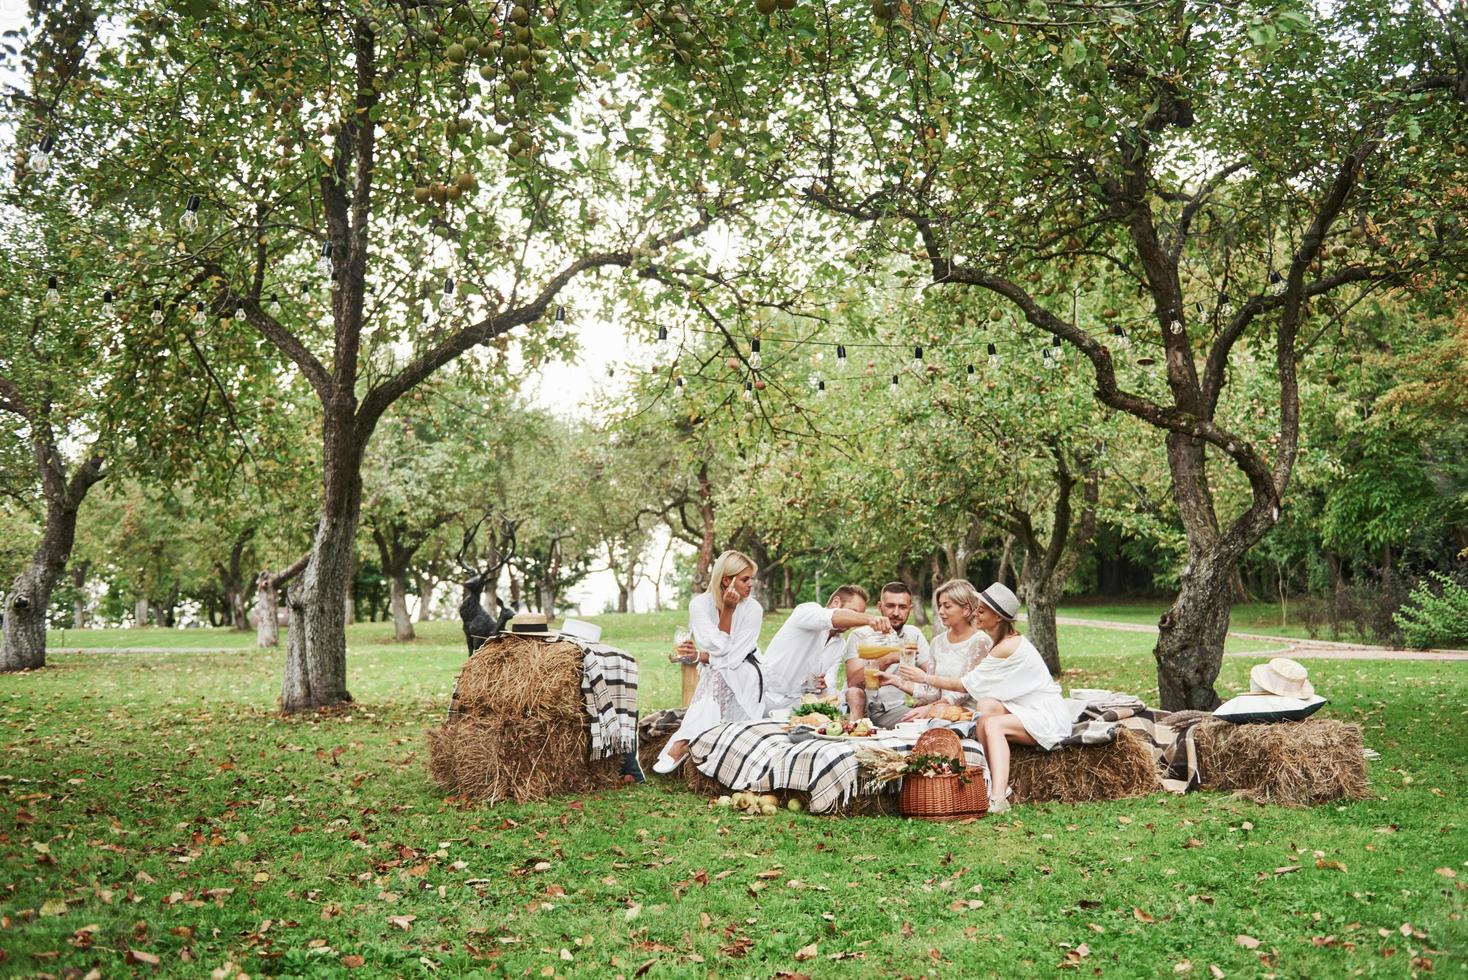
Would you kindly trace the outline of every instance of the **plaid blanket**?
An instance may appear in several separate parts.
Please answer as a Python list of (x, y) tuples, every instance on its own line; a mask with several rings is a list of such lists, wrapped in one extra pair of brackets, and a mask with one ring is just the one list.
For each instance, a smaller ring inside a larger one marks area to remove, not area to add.
[(638, 668), (635, 659), (625, 651), (602, 644), (590, 644), (572, 640), (583, 650), (582, 693), (589, 718), (590, 740), (590, 759), (595, 760), (635, 750), (637, 733), (637, 702)]
[(1163, 787), (1171, 792), (1184, 793), (1197, 789), (1201, 780), (1194, 733), (1195, 725), (1211, 716), (1202, 712), (1165, 713), (1142, 707), (1110, 707), (1099, 704), (1091, 704), (1082, 709), (1070, 736), (1057, 743), (1056, 748), (1108, 744), (1115, 741), (1118, 729), (1125, 727), (1143, 736), (1152, 747)]
[[(853, 794), (872, 794), (882, 789), (863, 780), (855, 752), (862, 745), (875, 745), (906, 752), (912, 749), (915, 739), (892, 736), (841, 740), (817, 738), (794, 742), (782, 722), (762, 721), (724, 724), (708, 730), (690, 744), (691, 761), (701, 773), (734, 790), (765, 792), (784, 789), (810, 792), (809, 811), (818, 814), (850, 799)], [(968, 766), (987, 770), (981, 745), (971, 739), (962, 740)]]

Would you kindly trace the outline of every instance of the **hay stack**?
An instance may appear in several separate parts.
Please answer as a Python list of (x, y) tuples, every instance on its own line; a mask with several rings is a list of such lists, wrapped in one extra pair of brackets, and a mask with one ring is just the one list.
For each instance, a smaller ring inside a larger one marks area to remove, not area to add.
[(590, 736), (580, 687), (582, 654), (574, 644), (502, 634), (490, 638), (467, 662), (458, 679), (447, 724), (427, 732), (429, 774), (444, 792), (494, 803), (503, 801), (532, 802), (557, 794), (580, 793), (616, 786), (620, 781), (621, 756), (588, 762)]
[(1010, 781), (1016, 803), (1053, 801), (1076, 803), (1149, 795), (1162, 789), (1152, 748), (1141, 735), (1123, 727), (1118, 731), (1116, 741), (1108, 745), (1069, 747), (1048, 752), (1034, 747), (1011, 746)]
[(1237, 792), (1257, 802), (1296, 806), (1316, 804), (1341, 799), (1361, 799), (1369, 796), (1360, 726), (1329, 719), (1309, 718), (1301, 721), (1237, 725), (1219, 720), (1199, 725), (1195, 733), (1202, 788)]

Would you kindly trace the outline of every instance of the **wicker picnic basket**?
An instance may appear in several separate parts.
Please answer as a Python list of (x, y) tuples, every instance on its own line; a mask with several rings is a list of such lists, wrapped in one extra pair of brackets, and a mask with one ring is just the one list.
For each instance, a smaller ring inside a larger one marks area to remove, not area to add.
[(946, 727), (925, 731), (914, 744), (913, 754), (941, 755), (953, 760), (964, 775), (931, 776), (909, 775), (903, 779), (900, 798), (900, 811), (903, 816), (938, 821), (983, 817), (988, 813), (987, 789), (983, 770), (967, 767), (961, 740), (956, 732)]

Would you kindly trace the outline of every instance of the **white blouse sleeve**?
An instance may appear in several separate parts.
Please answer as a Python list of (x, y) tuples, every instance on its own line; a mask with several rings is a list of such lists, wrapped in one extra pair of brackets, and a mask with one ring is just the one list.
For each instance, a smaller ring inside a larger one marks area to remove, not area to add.
[(689, 608), (690, 628), (697, 646), (708, 654), (709, 665), (717, 669), (726, 669), (744, 661), (748, 654), (757, 649), (763, 611), (756, 600), (751, 597), (744, 600), (736, 608), (731, 619), (730, 633), (719, 629), (717, 610), (712, 600), (705, 595), (694, 599)]

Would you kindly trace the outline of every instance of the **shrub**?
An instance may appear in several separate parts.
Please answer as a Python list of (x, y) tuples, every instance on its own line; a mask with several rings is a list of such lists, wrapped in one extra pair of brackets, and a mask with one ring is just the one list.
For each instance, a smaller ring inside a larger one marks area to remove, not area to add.
[(1408, 646), (1420, 648), (1450, 646), (1468, 642), (1468, 588), (1446, 574), (1432, 573), (1412, 590), (1407, 601), (1393, 617), (1401, 631)]

